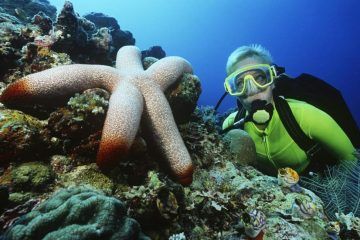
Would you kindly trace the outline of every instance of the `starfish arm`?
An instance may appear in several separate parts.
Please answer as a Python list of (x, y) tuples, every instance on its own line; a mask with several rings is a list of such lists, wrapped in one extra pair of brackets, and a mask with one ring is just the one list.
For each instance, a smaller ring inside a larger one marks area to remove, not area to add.
[(161, 59), (150, 66), (146, 71), (155, 81), (160, 87), (164, 91), (172, 84), (179, 79), (179, 77), (185, 73), (192, 73), (192, 68), (189, 62), (184, 59), (180, 57), (172, 56), (173, 57), (168, 57)]
[(118, 80), (119, 76), (115, 68), (103, 65), (71, 64), (73, 65), (68, 65), (60, 66), (35, 73), (26, 76), (9, 85), (4, 91), (0, 97), (0, 102), (7, 104), (35, 103), (46, 102), (46, 100), (53, 100), (49, 103), (55, 103), (57, 99), (64, 99), (74, 94), (74, 93), (83, 91), (87, 89), (97, 87), (104, 88), (109, 91), (113, 91), (111, 90)]
[(138, 47), (132, 46), (124, 46), (118, 50), (116, 60), (116, 68), (120, 70), (120, 72), (130, 74), (134, 72), (136, 72), (143, 71), (143, 67), (141, 59), (141, 52)]
[(123, 156), (126, 155), (133, 142), (139, 127), (141, 117), (143, 109), (143, 97), (140, 91), (132, 84), (126, 81), (122, 81), (113, 93), (109, 101), (109, 106), (103, 129), (101, 141), (97, 156), (97, 165), (102, 169), (109, 169), (116, 165), (117, 161)]
[(165, 158), (169, 161), (169, 165), (173, 173), (179, 182), (185, 185), (192, 183), (193, 165), (191, 159), (174, 120), (171, 109), (163, 92), (158, 87), (154, 86), (142, 91), (145, 100), (146, 110), (146, 117), (147, 123), (153, 131), (155, 140), (159, 146), (161, 151)]

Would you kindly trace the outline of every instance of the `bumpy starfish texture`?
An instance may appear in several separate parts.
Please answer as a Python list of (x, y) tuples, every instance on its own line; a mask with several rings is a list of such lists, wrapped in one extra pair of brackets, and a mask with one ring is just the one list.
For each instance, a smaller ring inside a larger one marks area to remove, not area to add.
[(157, 144), (167, 160), (174, 175), (181, 184), (189, 184), (192, 180), (193, 167), (191, 159), (178, 130), (173, 117), (171, 109), (163, 92), (184, 73), (192, 73), (191, 65), (181, 57), (166, 57), (153, 64), (145, 71), (142, 65), (140, 49), (133, 46), (125, 46), (118, 51), (116, 61), (116, 68), (102, 65), (95, 65), (77, 64), (61, 66), (26, 76), (9, 85), (0, 96), (0, 102), (6, 104), (37, 103), (50, 103), (56, 99), (64, 99), (76, 93), (91, 88), (103, 88), (111, 93), (108, 110), (103, 129), (102, 136), (97, 156), (97, 163), (100, 168), (107, 169), (113, 167), (122, 156), (126, 155), (134, 140), (140, 124), (141, 117), (144, 111), (144, 118), (146, 125), (153, 132)]

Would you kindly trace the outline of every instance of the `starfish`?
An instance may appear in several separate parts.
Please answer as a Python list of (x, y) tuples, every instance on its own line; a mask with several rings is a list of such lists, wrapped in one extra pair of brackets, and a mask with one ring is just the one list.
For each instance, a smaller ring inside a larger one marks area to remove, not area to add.
[(147, 70), (143, 69), (140, 50), (134, 46), (124, 46), (117, 53), (115, 68), (103, 65), (75, 64), (60, 66), (28, 75), (9, 85), (0, 96), (0, 102), (5, 104), (16, 105), (27, 103), (33, 104), (38, 103), (51, 103), (59, 99), (63, 100), (76, 93), (91, 88), (103, 88), (111, 93), (108, 110), (104, 124), (96, 161), (100, 169), (108, 170), (115, 166), (120, 159), (127, 154), (134, 140), (139, 127), (141, 118), (144, 111), (144, 119), (146, 125), (155, 137), (156, 142), (168, 163), (172, 173), (179, 182), (185, 185), (192, 183), (193, 166), (192, 161), (178, 130), (168, 102), (163, 92), (184, 73), (192, 73), (192, 67), (184, 58), (174, 56), (163, 58), (150, 66)]

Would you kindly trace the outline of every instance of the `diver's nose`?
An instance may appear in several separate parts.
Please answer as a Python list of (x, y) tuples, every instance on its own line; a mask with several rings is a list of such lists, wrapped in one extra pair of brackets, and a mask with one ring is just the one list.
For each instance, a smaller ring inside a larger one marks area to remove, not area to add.
[(254, 82), (254, 81), (253, 77), (250, 77), (245, 79), (246, 84), (245, 88), (246, 86), (246, 95), (249, 96), (253, 95), (259, 92), (259, 88), (257, 86)]

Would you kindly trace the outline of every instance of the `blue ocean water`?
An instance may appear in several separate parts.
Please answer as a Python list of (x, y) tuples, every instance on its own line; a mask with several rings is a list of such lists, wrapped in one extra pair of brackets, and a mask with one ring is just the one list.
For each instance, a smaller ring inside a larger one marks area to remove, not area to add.
[[(237, 47), (253, 43), (261, 44), (269, 50), (277, 64), (285, 67), (288, 74), (295, 77), (302, 73), (310, 73), (327, 81), (341, 91), (357, 122), (360, 126), (360, 93), (360, 23), (359, 19), (360, 5), (360, 0), (321, 0), (317, 1), (309, 0), (278, 0), (274, 1), (262, 0), (184, 0), (180, 1), (158, 0), (116, 0), (72, 0), (76, 12), (81, 15), (91, 12), (101, 12), (116, 18), (122, 30), (129, 30), (136, 40), (136, 45), (143, 50), (155, 45), (161, 45), (168, 55), (176, 55), (186, 58), (193, 66), (195, 73), (202, 81), (203, 92), (198, 103), (200, 105), (215, 105), (224, 91), (223, 82), (225, 75), (225, 65), (229, 54)], [(235, 99), (228, 96), (221, 106), (220, 111), (224, 111), (229, 108), (235, 106)], [(59, 11), (62, 7), (65, 0), (49, 0)]]

